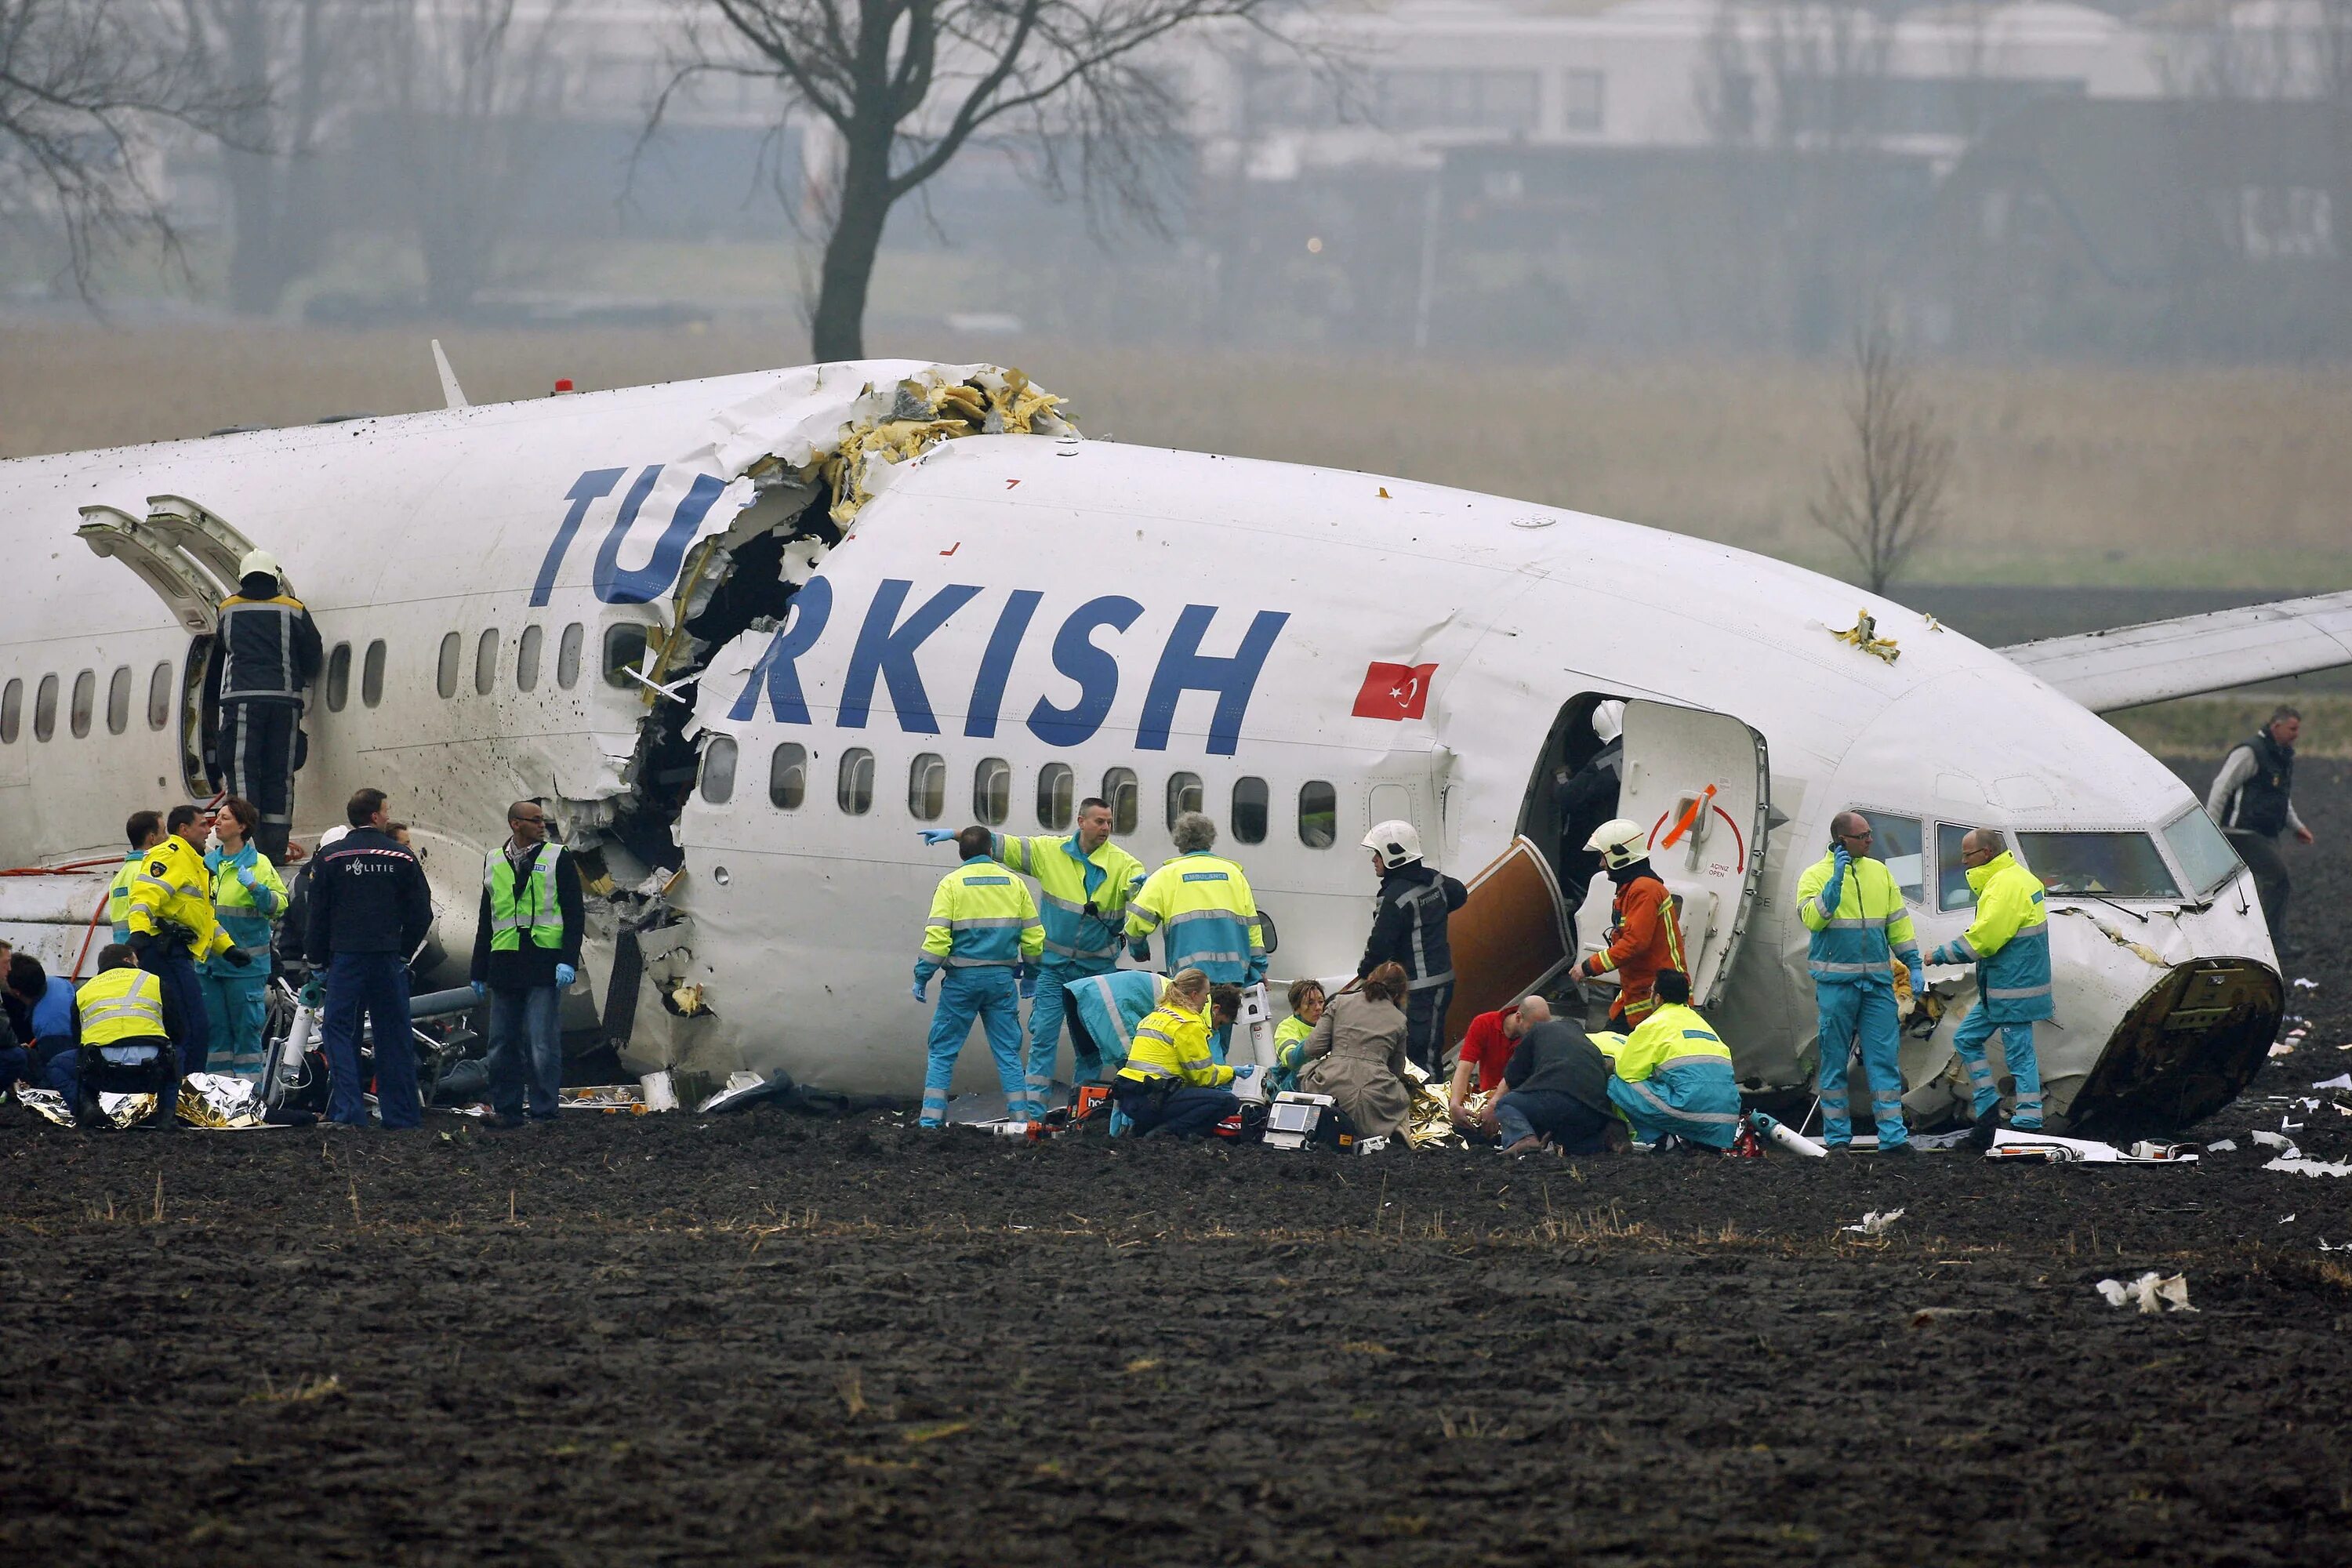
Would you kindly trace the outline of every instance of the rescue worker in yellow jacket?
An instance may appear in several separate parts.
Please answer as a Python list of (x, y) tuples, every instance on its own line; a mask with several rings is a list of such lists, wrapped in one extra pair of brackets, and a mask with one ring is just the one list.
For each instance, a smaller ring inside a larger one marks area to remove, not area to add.
[(140, 969), (136, 956), (126, 944), (108, 944), (99, 954), (97, 973), (80, 986), (75, 997), (73, 1068), (62, 1081), (79, 1125), (93, 1130), (109, 1126), (100, 1098), (101, 1093), (155, 1093), (158, 1101), (147, 1123), (163, 1131), (175, 1128), (180, 1068), (173, 1040), (187, 1018), (156, 974)]
[[(1218, 835), (1215, 823), (1202, 812), (1180, 813), (1171, 829), (1177, 854), (1152, 873), (1129, 900), (1127, 926), (1130, 955), (1139, 964), (1150, 963), (1150, 936), (1157, 930), (1162, 940), (1163, 971), (1171, 974), (1186, 967), (1199, 967), (1213, 984), (1251, 987), (1262, 983), (1268, 966), (1261, 923), (1252, 888), (1239, 865), (1211, 854)], [(1212, 1030), (1217, 1059), (1223, 1059), (1231, 1025)]]
[(1116, 1106), (1139, 1136), (1158, 1132), (1179, 1138), (1204, 1132), (1240, 1109), (1238, 1097), (1226, 1086), (1255, 1074), (1255, 1066), (1231, 1067), (1216, 1061), (1208, 1038), (1215, 1023), (1229, 1026), (1239, 1004), (1238, 992), (1230, 993), (1225, 1006), (1212, 1009), (1210, 977), (1200, 968), (1186, 968), (1171, 977), (1160, 1005), (1138, 1026), (1127, 1062), (1112, 1082)]
[(212, 876), (194, 841), (206, 837), (208, 824), (194, 805), (173, 805), (165, 820), (166, 837), (146, 856), (132, 879), (128, 910), (129, 943), (142, 968), (160, 978), (181, 1022), (175, 1033), (183, 1073), (203, 1071), (211, 1047), (198, 965), (222, 958), (229, 968), (242, 970), (254, 963), (219, 925), (211, 896)]
[(1044, 931), (1034, 902), (1023, 881), (991, 858), (994, 835), (984, 826), (963, 828), (956, 840), (964, 861), (938, 884), (915, 972), (911, 995), (921, 1003), (932, 973), (947, 970), (930, 1034), (920, 1126), (944, 1126), (953, 1069), (976, 1017), (983, 1024), (1011, 1116), (1030, 1121), (1043, 1113), (1026, 1094), (1022, 1052), (1017, 972), (1037, 962), (1044, 951)]
[(1981, 1136), (1990, 1138), (2001, 1098), (1985, 1047), (1995, 1032), (2001, 1036), (2004, 1060), (2016, 1086), (2012, 1126), (2021, 1131), (2039, 1131), (2043, 1123), (2043, 1101), (2033, 1023), (2055, 1016), (2044, 885), (2006, 850), (1996, 829), (1971, 828), (1962, 839), (1962, 859), (1969, 885), (1976, 896), (1976, 919), (1961, 938), (1928, 954), (1929, 964), (1974, 963), (1977, 970), (1978, 999), (1955, 1033), (1954, 1043), (1967, 1068), (1972, 1087), (1972, 1109)]
[(1897, 968), (1905, 972), (1911, 994), (1924, 986), (1925, 972), (1900, 887), (1885, 864), (1871, 854), (1875, 831), (1864, 815), (1848, 809), (1832, 817), (1831, 851), (1801, 875), (1797, 892), (1800, 919), (1809, 931), (1809, 964), (1817, 1001), (1817, 1087), (1823, 1116), (1822, 1141), (1833, 1152), (1851, 1145), (1850, 1082), (1853, 1058), (1858, 1050), (1871, 1092), (1878, 1152), (1888, 1154), (1911, 1152), (1903, 1107)]
[(146, 857), (164, 838), (163, 814), (152, 810), (142, 810), (132, 814), (126, 822), (126, 838), (129, 848), (110, 887), (107, 911), (114, 943), (128, 944), (130, 939), (129, 914), (131, 886)]
[(1689, 1006), (1689, 979), (1678, 970), (1663, 970), (1654, 978), (1657, 1003), (1611, 1059), (1610, 1100), (1633, 1128), (1636, 1142), (1655, 1147), (1670, 1134), (1694, 1148), (1728, 1150), (1737, 1137), (1741, 1102), (1730, 1052), (1704, 1017)]

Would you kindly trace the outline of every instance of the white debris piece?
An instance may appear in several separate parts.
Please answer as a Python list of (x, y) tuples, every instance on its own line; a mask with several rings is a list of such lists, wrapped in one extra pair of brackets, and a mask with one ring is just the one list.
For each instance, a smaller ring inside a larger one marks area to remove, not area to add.
[(1866, 1213), (1860, 1224), (1846, 1226), (1841, 1228), (1846, 1232), (1870, 1237), (1880, 1236), (1892, 1227), (1894, 1224), (1903, 1217), (1906, 1210), (1898, 1208), (1891, 1211), (1874, 1211)]
[(2316, 991), (2319, 987), (2318, 982), (2308, 978), (2297, 977), (2292, 981), (2293, 987), (2299, 991)]
[(2302, 1156), (2299, 1147), (2290, 1140), (2277, 1133), (2256, 1130), (2250, 1136), (2257, 1145), (2281, 1150), (2279, 1159), (2289, 1161), (2297, 1160)]
[(2352, 1072), (2347, 1072), (2326, 1080), (2313, 1083), (2312, 1087), (2316, 1089), (2338, 1089), (2352, 1090)]
[(2205, 1147), (2209, 1152), (2236, 1152), (2238, 1145), (2235, 1141), (2226, 1139), (2208, 1143)]
[(2313, 1176), (2327, 1176), (2341, 1177), (2352, 1173), (2352, 1163), (2332, 1163), (2302, 1158), (2298, 1152), (2290, 1149), (2289, 1152), (2270, 1161), (2263, 1168), (2268, 1171), (2298, 1173)]
[(2109, 1143), (2002, 1129), (1996, 1131), (1992, 1145), (1986, 1152), (1987, 1159), (2037, 1160), (2053, 1163), (2196, 1163), (2199, 1155), (2193, 1145), (2140, 1142), (2127, 1152)]
[(2150, 1270), (2130, 1284), (2111, 1279), (2099, 1281), (2095, 1287), (2110, 1306), (2119, 1307), (2128, 1303), (2136, 1304), (2140, 1313), (2151, 1315), (2167, 1310), (2197, 1311), (2189, 1303), (2185, 1274), (2164, 1277)]
[(2277, 1222), (2282, 1226), (2294, 1223), (2297, 1216), (2291, 1213)]

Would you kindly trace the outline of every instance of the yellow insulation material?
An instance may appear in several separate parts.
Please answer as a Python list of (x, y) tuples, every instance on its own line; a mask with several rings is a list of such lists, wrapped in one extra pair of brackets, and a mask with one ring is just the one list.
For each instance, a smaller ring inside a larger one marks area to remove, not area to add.
[(982, 434), (1058, 435), (1076, 431), (1071, 416), (1062, 411), (1066, 400), (1040, 389), (1017, 369), (987, 372), (969, 382), (954, 382), (930, 374), (899, 383), (887, 413), (880, 417), (844, 424), (836, 445), (801, 476), (807, 480), (821, 475), (832, 495), (830, 516), (845, 531), (869, 500), (869, 458), (892, 465), (913, 458), (944, 441)]

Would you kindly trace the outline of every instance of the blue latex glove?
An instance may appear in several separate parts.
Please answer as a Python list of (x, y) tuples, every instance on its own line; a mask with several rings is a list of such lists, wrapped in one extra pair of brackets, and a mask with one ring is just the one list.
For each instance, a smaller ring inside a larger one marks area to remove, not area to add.
[(483, 998), (487, 996), (487, 987), (486, 983), (480, 980), (474, 980), (470, 982), (472, 991), (478, 998)]
[(1235, 1082), (1246, 1081), (1252, 1079), (1258, 1069), (1255, 1064), (1239, 1066), (1233, 1070)]
[(257, 890), (259, 885), (257, 876), (250, 868), (240, 868), (237, 873), (237, 881), (248, 890)]
[(913, 999), (919, 1003), (927, 1002), (926, 988), (926, 982), (918, 979), (910, 988), (910, 994)]
[(559, 988), (567, 988), (573, 984), (577, 978), (577, 972), (573, 965), (559, 963), (554, 972)]
[(919, 836), (927, 846), (935, 846), (954, 840), (958, 836), (954, 831), (943, 829), (929, 828), (918, 830)]

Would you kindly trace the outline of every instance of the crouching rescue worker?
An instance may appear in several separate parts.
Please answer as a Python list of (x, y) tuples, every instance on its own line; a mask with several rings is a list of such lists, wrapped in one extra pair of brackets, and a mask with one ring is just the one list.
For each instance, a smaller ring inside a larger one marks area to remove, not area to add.
[[(1200, 968), (1186, 968), (1171, 978), (1160, 1005), (1136, 1029), (1133, 1049), (1112, 1084), (1116, 1104), (1138, 1135), (1162, 1133), (1179, 1138), (1205, 1132), (1239, 1110), (1239, 1100), (1227, 1086), (1252, 1076), (1255, 1067), (1232, 1068), (1215, 1061), (1208, 1040), (1212, 1026), (1211, 979)], [(1222, 1021), (1229, 1026), (1239, 1002), (1237, 990), (1218, 986), (1226, 994)]]
[(1615, 971), (1620, 987), (1609, 1008), (1611, 1026), (1622, 1031), (1637, 1025), (1657, 1005), (1652, 989), (1655, 974), (1665, 969), (1683, 969), (1682, 938), (1671, 896), (1648, 860), (1646, 831), (1631, 820), (1617, 817), (1595, 831), (1585, 848), (1599, 855), (1615, 888), (1604, 948), (1583, 962), (1580, 972), (1590, 979)]
[(964, 862), (938, 883), (910, 993), (921, 1003), (932, 973), (947, 970), (930, 1033), (920, 1126), (943, 1126), (955, 1065), (976, 1017), (984, 1026), (1011, 1117), (1032, 1121), (1043, 1112), (1025, 1092), (1015, 966), (1036, 963), (1044, 949), (1044, 932), (1035, 904), (1024, 883), (991, 858), (994, 835), (984, 826), (963, 828), (956, 839)]
[(241, 559), (239, 590), (221, 605), (215, 641), (222, 656), (214, 665), (220, 717), (215, 755), (227, 793), (255, 802), (260, 815), (255, 838), (272, 861), (284, 861), (292, 816), (294, 777), (305, 687), (319, 673), (322, 641), (305, 605), (284, 591), (281, 568), (269, 552), (256, 549)]
[(1104, 1074), (1114, 1074), (1123, 1067), (1132, 1048), (1135, 1029), (1160, 1004), (1167, 989), (1167, 979), (1153, 972), (1139, 970), (1117, 970), (1068, 981), (1066, 988), (1073, 1018), (1081, 1025), (1098, 1050)]
[[(1250, 885), (1240, 866), (1210, 853), (1218, 837), (1214, 822), (1202, 813), (1186, 811), (1173, 823), (1171, 835), (1178, 853), (1151, 874), (1129, 900), (1126, 927), (1132, 956), (1139, 964), (1150, 962), (1149, 939), (1155, 930), (1161, 935), (1164, 970), (1171, 975), (1187, 967), (1199, 967), (1213, 984), (1251, 986), (1263, 981), (1267, 962), (1257, 910)], [(1220, 1060), (1230, 1024), (1214, 1037)]]
[(524, 1125), (526, 1106), (532, 1120), (551, 1122), (558, 1116), (562, 1062), (560, 998), (576, 979), (585, 921), (580, 873), (571, 857), (549, 838), (545, 812), (534, 799), (509, 805), (509, 840), (486, 858), (470, 976), (476, 993), (489, 1002), (489, 1051), (487, 1065), (496, 1126), (508, 1130)]
[(1676, 970), (1664, 970), (1654, 978), (1658, 1005), (1632, 1034), (1614, 1057), (1608, 1089), (1610, 1098), (1633, 1129), (1636, 1142), (1653, 1146), (1669, 1133), (1700, 1148), (1728, 1149), (1735, 1141), (1740, 1119), (1740, 1098), (1730, 1052), (1703, 1017), (1688, 1005), (1691, 993), (1687, 977)]
[[(1530, 995), (1496, 1011), (1475, 1016), (1463, 1039), (1448, 1092), (1448, 1109), (1454, 1126), (1462, 1132), (1496, 1133), (1492, 1102), (1503, 1091), (1508, 1066), (1527, 1028), (1552, 1017), (1548, 1000), (1540, 995)], [(1475, 1092), (1486, 1096), (1486, 1105), (1474, 1116), (1468, 1102)]]
[[(1584, 1031), (1563, 1021), (1549, 1018), (1528, 1023), (1505, 1072), (1505, 1091), (1490, 1105), (1500, 1140), (1500, 1152), (1527, 1155), (1550, 1148), (1572, 1154), (1605, 1152), (1613, 1121), (1609, 1061)], [(1524, 998), (1519, 1006), (1525, 1016), (1529, 1003)]]
[(235, 946), (205, 965), (202, 978), (210, 1049), (222, 1058), (221, 1069), (249, 1079), (258, 1079), (263, 1068), (263, 1036), (276, 925), (286, 910), (289, 894), (277, 868), (252, 841), (259, 814), (251, 802), (232, 795), (224, 801), (215, 820), (215, 845), (205, 855), (217, 920)]
[[(1108, 973), (1118, 966), (1129, 900), (1145, 879), (1145, 868), (1131, 854), (1110, 841), (1114, 816), (1107, 801), (1088, 797), (1079, 806), (1075, 834), (1025, 838), (996, 834), (989, 853), (1000, 865), (1036, 879), (1045, 944), (1028, 1020), (1027, 1097), (1042, 1106), (1052, 1093), (1066, 1019), (1073, 1038), (1073, 1084), (1098, 1082), (1104, 1071), (1102, 1046), (1070, 1004), (1066, 990), (1075, 980)], [(940, 829), (921, 830), (926, 842), (939, 843), (951, 837)]]
[(1927, 963), (1975, 963), (1979, 996), (1954, 1035), (1954, 1044), (1966, 1065), (1972, 1087), (1972, 1112), (1983, 1132), (1994, 1126), (2001, 1097), (1985, 1047), (1996, 1032), (2001, 1037), (2004, 1061), (2016, 1087), (2012, 1125), (2019, 1131), (2038, 1131), (2043, 1126), (2043, 1102), (2033, 1031), (2033, 1022), (2055, 1016), (2043, 884), (2004, 849), (1999, 832), (1979, 826), (1962, 837), (1962, 860), (1976, 903), (1976, 920), (1959, 940), (1928, 953)]
[(1870, 1089), (1879, 1152), (1909, 1152), (1899, 1057), (1901, 1016), (1895, 969), (1905, 968), (1912, 995), (1925, 987), (1925, 972), (1900, 887), (1885, 863), (1870, 855), (1874, 831), (1862, 813), (1843, 810), (1832, 820), (1832, 849), (1801, 877), (1797, 893), (1801, 921), (1809, 931), (1809, 964), (1817, 1003), (1817, 1087), (1822, 1111), (1822, 1142), (1833, 1152), (1851, 1146), (1850, 1083), (1853, 1055), (1858, 1051)]
[(194, 805), (173, 806), (165, 821), (166, 837), (148, 853), (131, 880), (127, 918), (130, 945), (142, 968), (156, 975), (172, 999), (182, 1073), (205, 1069), (211, 1042), (199, 966), (220, 961), (227, 972), (243, 973), (256, 962), (219, 925), (211, 896), (212, 877), (191, 838), (204, 837), (201, 815)]
[(1374, 922), (1357, 975), (1364, 981), (1386, 963), (1402, 966), (1410, 990), (1404, 1005), (1407, 1056), (1432, 1082), (1441, 1075), (1445, 1049), (1444, 1026), (1455, 984), (1447, 931), (1450, 914), (1467, 901), (1465, 885), (1423, 865), (1420, 836), (1412, 823), (1398, 818), (1375, 825), (1363, 841), (1381, 880)]
[(128, 945), (109, 943), (99, 954), (99, 972), (81, 985), (75, 998), (75, 1068), (66, 1087), (78, 1125), (92, 1130), (109, 1125), (100, 1100), (100, 1093), (155, 1093), (158, 1100), (146, 1123), (163, 1130), (175, 1129), (180, 1067), (173, 1038), (186, 1019), (177, 999), (157, 974), (142, 969)]

